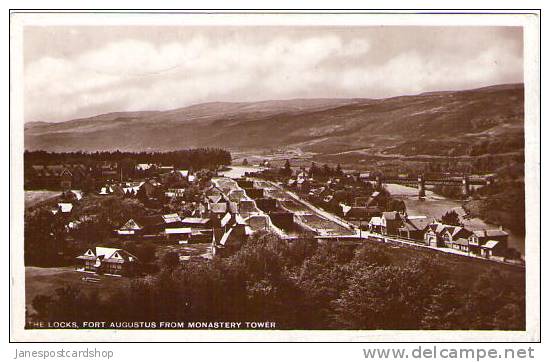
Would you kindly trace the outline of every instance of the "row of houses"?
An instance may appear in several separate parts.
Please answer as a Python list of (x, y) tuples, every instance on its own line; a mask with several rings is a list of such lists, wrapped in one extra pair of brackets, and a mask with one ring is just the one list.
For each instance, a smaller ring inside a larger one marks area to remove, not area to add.
[(25, 169), (25, 188), (34, 188), (55, 189), (68, 190), (75, 187), (81, 187), (87, 181), (97, 182), (120, 179), (120, 175), (118, 163), (105, 161), (91, 165), (87, 165), (79, 163), (72, 163), (45, 165), (32, 165)]
[(411, 216), (405, 215), (395, 212), (383, 212), (381, 216), (372, 217), (369, 222), (368, 227), (371, 232), (389, 236), (395, 236), (409, 239), (433, 247), (440, 247), (450, 248), (477, 255), (484, 257), (507, 257), (511, 251), (508, 248), (508, 233), (501, 228), (488, 230), (471, 230), (463, 226), (447, 225), (432, 219), (422, 216)]

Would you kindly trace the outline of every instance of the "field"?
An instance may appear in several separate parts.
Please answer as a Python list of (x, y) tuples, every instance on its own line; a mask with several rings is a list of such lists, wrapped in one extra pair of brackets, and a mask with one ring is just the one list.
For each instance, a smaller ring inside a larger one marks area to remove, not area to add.
[(35, 190), (29, 191), (28, 189), (25, 193), (25, 208), (32, 207), (42, 202), (50, 199), (60, 195), (61, 193), (58, 191), (39, 190)]
[[(77, 272), (71, 267), (44, 268), (38, 267), (25, 267), (25, 293), (26, 305), (30, 313), (35, 311), (32, 307), (32, 300), (38, 295), (50, 295), (54, 293), (56, 289), (71, 285), (79, 288), (82, 292), (86, 293), (97, 292), (100, 297), (106, 297), (121, 287), (126, 286), (130, 284), (131, 279), (123, 277), (103, 276), (97, 276), (92, 274)], [(86, 282), (81, 279), (85, 276), (92, 276), (101, 280), (97, 283)]]

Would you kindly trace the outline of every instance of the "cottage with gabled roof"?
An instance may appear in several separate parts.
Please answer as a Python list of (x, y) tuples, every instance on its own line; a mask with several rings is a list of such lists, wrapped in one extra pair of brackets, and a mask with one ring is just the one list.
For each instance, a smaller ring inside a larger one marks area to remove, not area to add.
[(76, 270), (86, 272), (91, 272), (100, 274), (115, 275), (132, 275), (137, 273), (139, 261), (137, 257), (130, 253), (122, 249), (102, 247), (97, 247), (94, 249), (89, 249), (83, 254), (77, 257), (77, 263)]
[(408, 217), (408, 216), (403, 219), (403, 223), (398, 230), (399, 236), (410, 239), (420, 241), (424, 240), (424, 235), (428, 228), (431, 222), (431, 220), (426, 217)]
[(398, 230), (402, 223), (402, 218), (398, 211), (391, 211), (389, 212), (383, 212), (381, 217), (382, 223), (382, 234), (387, 235), (398, 235)]
[[(470, 244), (474, 246), (477, 254), (487, 257), (494, 256), (505, 256), (508, 248), (508, 233), (500, 228), (501, 229), (481, 230), (474, 230), (469, 240)], [(489, 241), (493, 241), (490, 244)]]
[(120, 228), (116, 231), (119, 236), (150, 236), (159, 235), (165, 229), (166, 223), (164, 218), (160, 215), (154, 215), (152, 216), (146, 216), (130, 219)]

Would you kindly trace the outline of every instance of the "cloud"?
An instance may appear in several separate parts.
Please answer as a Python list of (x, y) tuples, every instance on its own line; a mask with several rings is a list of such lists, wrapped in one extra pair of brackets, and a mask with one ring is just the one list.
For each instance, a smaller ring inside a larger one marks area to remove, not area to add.
[(366, 34), (344, 35), (340, 32), (320, 31), (305, 34), (271, 33), (267, 36), (234, 36), (218, 37), (194, 33), (188, 37), (170, 38), (165, 42), (153, 41), (145, 36), (108, 41), (90, 50), (75, 52), (43, 53), (25, 62), (25, 121), (58, 121), (115, 111), (153, 110), (177, 108), (204, 101), (246, 101), (279, 98), (308, 97), (382, 97), (429, 90), (462, 88), (522, 80), (522, 56), (518, 55), (516, 44), (504, 37), (501, 42), (489, 36), (491, 47), (469, 47), (468, 42), (460, 41), (452, 53), (448, 49), (452, 38), (438, 35), (439, 49), (437, 42), (427, 51), (408, 42), (391, 46), (387, 39)]

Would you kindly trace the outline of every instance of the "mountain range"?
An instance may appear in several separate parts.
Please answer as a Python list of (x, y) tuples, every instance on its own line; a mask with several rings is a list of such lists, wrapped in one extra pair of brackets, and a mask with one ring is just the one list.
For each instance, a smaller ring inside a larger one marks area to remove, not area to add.
[(209, 102), (166, 111), (117, 112), (57, 123), (35, 122), (25, 123), (25, 150), (70, 151), (124, 150), (133, 151), (156, 150), (172, 150), (199, 147), (221, 147), (233, 150), (248, 150), (290, 148), (323, 154), (369, 150), (381, 155), (418, 155), (453, 156), (518, 152), (523, 151), (524, 101), (524, 84), (506, 84), (470, 90), (433, 92), (380, 99), (353, 98), (345, 99), (299, 99), (250, 102)]

